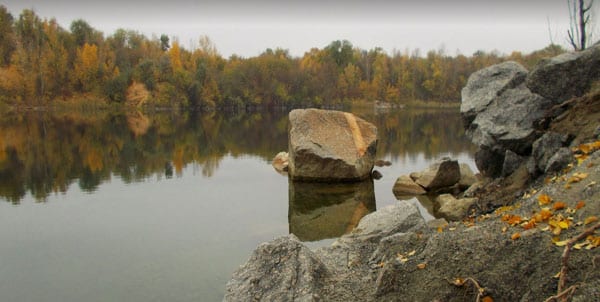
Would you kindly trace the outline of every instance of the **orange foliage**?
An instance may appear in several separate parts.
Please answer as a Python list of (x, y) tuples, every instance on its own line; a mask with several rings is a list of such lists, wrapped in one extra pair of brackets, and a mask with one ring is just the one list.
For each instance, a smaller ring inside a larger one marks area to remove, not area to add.
[(563, 202), (558, 201), (560, 202), (555, 202), (552, 207), (555, 210), (560, 210), (566, 208), (566, 204)]

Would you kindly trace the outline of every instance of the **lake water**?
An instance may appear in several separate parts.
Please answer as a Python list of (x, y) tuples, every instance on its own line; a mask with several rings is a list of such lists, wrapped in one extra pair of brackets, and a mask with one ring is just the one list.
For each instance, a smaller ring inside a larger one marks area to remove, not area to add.
[[(362, 216), (396, 201), (391, 188), (397, 176), (424, 169), (438, 157), (449, 156), (474, 166), (472, 158), (473, 147), (465, 137), (458, 110), (404, 110), (379, 113), (363, 109), (354, 113), (378, 126), (379, 137), (378, 158), (393, 162), (389, 167), (375, 168), (383, 174), (383, 179), (349, 186), (319, 186), (288, 183), (288, 179), (274, 171), (269, 162), (276, 153), (287, 149), (287, 112), (271, 112), (232, 114), (109, 112), (66, 113), (28, 112), (0, 117), (0, 301), (221, 301), (225, 285), (234, 270), (245, 262), (258, 244), (292, 232), (313, 248), (329, 244), (338, 236), (351, 230)], [(423, 216), (431, 218), (430, 214), (422, 208)]]

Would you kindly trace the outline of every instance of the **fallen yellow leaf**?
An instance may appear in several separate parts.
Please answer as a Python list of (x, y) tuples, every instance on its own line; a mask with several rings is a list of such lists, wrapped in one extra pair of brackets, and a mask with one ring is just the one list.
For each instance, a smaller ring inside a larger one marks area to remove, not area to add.
[(421, 263), (417, 265), (417, 268), (422, 270), (423, 269), (427, 268), (426, 267), (426, 263)]
[(558, 241), (554, 242), (555, 245), (561, 247), (561, 246), (565, 246), (568, 242), (570, 240), (564, 240), (562, 241)]
[(589, 174), (588, 173), (576, 172), (569, 178), (568, 183), (574, 183), (579, 182), (584, 179), (588, 177)]
[(519, 232), (515, 232), (517, 233), (512, 234), (511, 239), (514, 240), (519, 239), (521, 236)]
[(542, 194), (538, 196), (538, 202), (540, 206), (546, 205), (552, 202), (552, 198), (546, 194)]
[(413, 250), (407, 254), (408, 257), (413, 256), (416, 252), (416, 250)]
[(596, 222), (598, 221), (598, 217), (596, 216), (591, 216), (587, 217), (584, 221), (584, 225), (590, 224), (591, 223)]

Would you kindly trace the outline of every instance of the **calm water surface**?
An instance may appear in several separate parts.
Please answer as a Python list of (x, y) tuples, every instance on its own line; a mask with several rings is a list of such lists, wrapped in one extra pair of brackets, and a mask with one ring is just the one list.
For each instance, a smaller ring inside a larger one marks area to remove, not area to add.
[[(277, 174), (269, 164), (273, 154), (287, 149), (287, 112), (239, 114), (183, 114), (171, 112), (155, 113), (51, 113), (29, 112), (0, 117), (0, 301), (221, 301), (227, 281), (235, 269), (245, 262), (258, 244), (292, 232), (313, 247), (325, 245), (352, 229), (361, 217), (396, 200), (391, 191), (395, 179), (400, 175), (423, 169), (436, 159), (447, 155), (473, 165), (472, 156), (473, 148), (464, 137), (458, 111), (407, 110), (379, 113), (363, 110), (355, 113), (378, 126), (380, 140), (378, 151), (379, 158), (391, 161), (393, 166), (377, 168), (384, 176), (380, 180), (342, 187), (289, 184), (287, 177)], [(423, 209), (423, 216), (431, 218), (430, 213)]]

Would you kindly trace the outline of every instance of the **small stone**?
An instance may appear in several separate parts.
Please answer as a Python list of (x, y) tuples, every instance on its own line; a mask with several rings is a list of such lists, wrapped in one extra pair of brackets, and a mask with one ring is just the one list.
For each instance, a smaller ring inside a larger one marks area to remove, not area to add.
[(468, 164), (463, 163), (459, 165), (460, 171), (460, 175), (459, 186), (464, 189), (468, 188), (469, 187), (478, 181), (478, 180), (474, 173)]
[(279, 152), (274, 158), (272, 162), (272, 166), (276, 169), (275, 170), (281, 173), (289, 171), (288, 170), (289, 160), (289, 156), (287, 152)]
[(426, 190), (422, 187), (416, 183), (408, 176), (404, 175), (398, 177), (395, 183), (393, 188), (393, 192), (395, 196), (412, 196), (425, 194)]
[(518, 167), (522, 165), (525, 160), (524, 156), (520, 156), (514, 152), (510, 150), (506, 150), (505, 154), (504, 161), (502, 168), (502, 176), (504, 177), (508, 176), (518, 169)]
[(453, 196), (449, 194), (442, 194), (436, 198), (436, 201), (440, 206), (437, 212), (439, 216), (443, 217), (450, 221), (458, 221), (468, 215), (468, 211), (471, 205), (477, 201), (477, 198), (469, 198), (457, 199)]
[(440, 188), (453, 186), (455, 184), (460, 180), (460, 168), (457, 161), (446, 157), (442, 159), (430, 166), (427, 170), (423, 171), (421, 175), (415, 182), (420, 185), (426, 189), (430, 190)]
[(393, 164), (389, 161), (381, 160), (377, 160), (374, 165), (378, 167), (390, 166)]
[(573, 159), (573, 155), (569, 149), (564, 147), (558, 150), (548, 161), (546, 165), (545, 172), (548, 173), (558, 172), (567, 166)]

